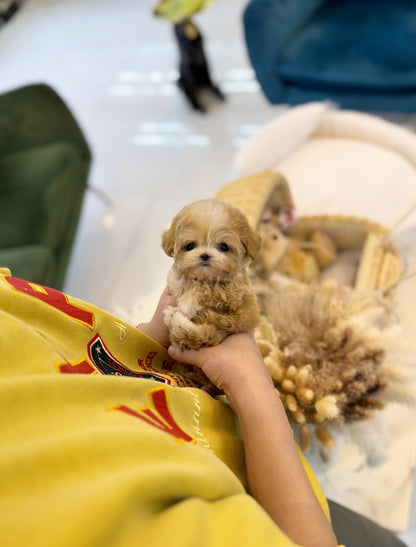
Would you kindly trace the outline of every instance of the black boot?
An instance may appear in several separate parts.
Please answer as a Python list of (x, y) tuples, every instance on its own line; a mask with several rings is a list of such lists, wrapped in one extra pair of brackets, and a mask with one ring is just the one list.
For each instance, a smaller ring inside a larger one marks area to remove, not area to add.
[(206, 111), (200, 102), (198, 96), (200, 91), (204, 89), (208, 89), (217, 97), (222, 100), (226, 99), (218, 87), (214, 85), (210, 77), (209, 72), (208, 64), (204, 53), (202, 37), (195, 25), (189, 21), (174, 25), (174, 32), (179, 48), (180, 56), (178, 85), (183, 92), (194, 109), (204, 112)]
[(16, 1), (7, 3), (7, 1), (4, 6), (0, 9), (0, 19), (4, 21), (5, 22), (9, 21), (12, 17), (18, 10), (19, 7)]

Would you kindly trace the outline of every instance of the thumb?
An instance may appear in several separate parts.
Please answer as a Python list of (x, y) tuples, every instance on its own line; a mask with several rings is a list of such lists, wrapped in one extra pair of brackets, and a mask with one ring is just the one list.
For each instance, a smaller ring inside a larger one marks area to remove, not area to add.
[(173, 345), (168, 347), (168, 352), (171, 358), (175, 359), (174, 360), (184, 364), (194, 365), (200, 368), (201, 366), (199, 353), (193, 349), (185, 350), (181, 350), (177, 347)]

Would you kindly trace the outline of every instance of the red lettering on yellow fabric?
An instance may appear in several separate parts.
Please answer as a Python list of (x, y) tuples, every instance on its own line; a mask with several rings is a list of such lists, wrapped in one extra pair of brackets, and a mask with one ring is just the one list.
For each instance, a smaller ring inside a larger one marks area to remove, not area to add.
[(173, 417), (165, 387), (157, 387), (148, 392), (149, 400), (153, 409), (149, 408), (143, 408), (134, 410), (124, 405), (117, 405), (110, 410), (119, 410), (131, 416), (138, 418), (155, 427), (171, 435), (181, 442), (195, 443), (194, 439), (181, 429)]
[(57, 370), (61, 373), (78, 374), (98, 374), (97, 370), (85, 359), (82, 359), (71, 364), (70, 362), (60, 363), (56, 365)]
[(88, 310), (69, 302), (67, 296), (61, 292), (55, 289), (47, 287), (9, 276), (4, 278), (12, 287), (19, 291), (27, 294), (42, 301), (60, 311), (71, 318), (84, 324), (91, 328), (94, 328), (94, 314)]

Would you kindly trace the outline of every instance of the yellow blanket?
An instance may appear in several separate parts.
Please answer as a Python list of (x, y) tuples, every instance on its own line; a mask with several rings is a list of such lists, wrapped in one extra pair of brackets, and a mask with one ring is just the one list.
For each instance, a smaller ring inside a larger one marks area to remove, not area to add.
[[(294, 545), (246, 492), (243, 446), (236, 417), (228, 406), (193, 386), (181, 366), (172, 362), (165, 349), (129, 325), (100, 309), (51, 289), (13, 278), (7, 270), (0, 270), (0, 540), (2, 547), (129, 546), (221, 546), (244, 545), (288, 547)], [(318, 498), (327, 511), (326, 502), (311, 471), (306, 468)]]

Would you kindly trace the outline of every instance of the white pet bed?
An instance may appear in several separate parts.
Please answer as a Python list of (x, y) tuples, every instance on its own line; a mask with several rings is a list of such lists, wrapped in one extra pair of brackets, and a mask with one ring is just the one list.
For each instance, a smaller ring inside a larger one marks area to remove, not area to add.
[(288, 180), (295, 204), (302, 215), (317, 214), (346, 214), (367, 218), (388, 226), (396, 222), (416, 199), (416, 136), (395, 124), (374, 116), (357, 112), (336, 110), (331, 104), (314, 102), (295, 107), (280, 115), (247, 142), (237, 157), (236, 166), (240, 175), (247, 175), (264, 171), (279, 171)]
[[(416, 271), (416, 213), (408, 214), (416, 200), (416, 136), (400, 126), (372, 115), (340, 110), (328, 103), (309, 103), (288, 110), (264, 127), (246, 143), (236, 159), (236, 167), (239, 175), (244, 176), (267, 171), (277, 171), (286, 178), (299, 216), (310, 215), (350, 215), (368, 219), (393, 229), (396, 244), (400, 250), (406, 266), (405, 275)], [(322, 466), (318, 459), (312, 462), (326, 495), (343, 503), (395, 530), (404, 530), (408, 523), (412, 486), (412, 468), (414, 460), (414, 408), (405, 413), (402, 405), (393, 406), (383, 411), (384, 419), (367, 424), (366, 429), (370, 443), (373, 436), (377, 437), (381, 420), (391, 433), (391, 439), (385, 438), (384, 450), (388, 453), (384, 464), (374, 468), (369, 467), (353, 446), (346, 442), (333, 466)], [(416, 276), (400, 283), (394, 298), (393, 306), (400, 319), (412, 362), (416, 362), (416, 320), (414, 312), (416, 308)]]

